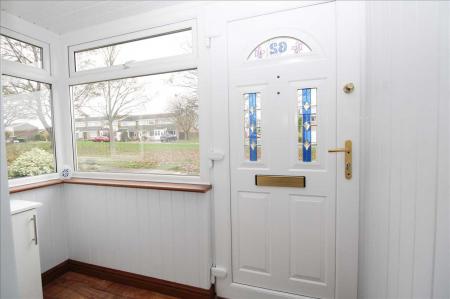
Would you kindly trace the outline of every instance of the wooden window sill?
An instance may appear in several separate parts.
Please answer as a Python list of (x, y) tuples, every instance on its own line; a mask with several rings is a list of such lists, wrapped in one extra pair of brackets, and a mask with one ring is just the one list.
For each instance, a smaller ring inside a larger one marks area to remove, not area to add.
[(43, 182), (28, 184), (9, 188), (10, 194), (27, 191), (29, 190), (46, 187), (62, 183), (67, 184), (71, 184), (92, 185), (99, 186), (122, 187), (127, 188), (150, 189), (173, 191), (204, 193), (208, 192), (212, 187), (211, 185), (203, 184), (170, 183), (160, 182), (136, 181), (123, 180), (101, 179), (74, 178), (66, 180), (51, 180)]
[(9, 192), (10, 194), (27, 191), (35, 189), (42, 188), (59, 184), (63, 183), (64, 181), (60, 179), (54, 179), (50, 180), (27, 184), (11, 187), (9, 188)]

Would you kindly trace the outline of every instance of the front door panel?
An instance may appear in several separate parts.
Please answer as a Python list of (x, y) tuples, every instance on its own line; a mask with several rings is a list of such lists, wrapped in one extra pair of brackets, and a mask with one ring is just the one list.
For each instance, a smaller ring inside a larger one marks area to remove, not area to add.
[[(321, 298), (330, 298), (334, 296), (335, 271), (335, 241), (336, 159), (334, 155), (328, 155), (326, 150), (336, 146), (336, 91), (335, 3), (328, 3), (230, 22), (228, 26), (229, 46), (230, 143), (231, 165), (232, 270), (233, 282), (272, 290)], [(305, 176), (305, 187), (256, 186), (255, 175)]]

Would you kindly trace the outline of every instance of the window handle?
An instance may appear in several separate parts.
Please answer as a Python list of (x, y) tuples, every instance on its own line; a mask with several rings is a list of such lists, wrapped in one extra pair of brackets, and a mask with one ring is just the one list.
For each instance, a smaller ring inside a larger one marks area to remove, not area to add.
[(225, 155), (221, 152), (215, 151), (213, 151), (209, 153), (208, 158), (210, 161), (210, 168), (212, 168), (213, 167), (215, 162), (218, 161), (220, 161), (224, 159)]
[(346, 179), (350, 180), (352, 177), (352, 141), (350, 140), (346, 140), (345, 143), (345, 147), (343, 148), (337, 148), (328, 150), (329, 153), (335, 153), (344, 152), (345, 154), (345, 175)]

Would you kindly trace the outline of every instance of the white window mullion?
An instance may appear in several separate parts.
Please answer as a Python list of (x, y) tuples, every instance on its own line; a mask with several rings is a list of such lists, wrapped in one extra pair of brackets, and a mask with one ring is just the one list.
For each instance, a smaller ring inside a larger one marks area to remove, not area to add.
[(198, 66), (197, 60), (191, 55), (185, 56), (167, 59), (160, 59), (157, 61), (152, 61), (141, 63), (130, 64), (125, 67), (121, 65), (104, 69), (80, 72), (71, 75), (69, 79), (69, 85), (74, 85), (102, 81), (141, 76), (165, 73), (182, 70), (194, 69)]
[(1, 70), (2, 74), (8, 75), (12, 76), (31, 80), (46, 83), (53, 84), (53, 77), (46, 71), (42, 69), (34, 67), (13, 62), (9, 61), (2, 60), (1, 62), (2, 66)]

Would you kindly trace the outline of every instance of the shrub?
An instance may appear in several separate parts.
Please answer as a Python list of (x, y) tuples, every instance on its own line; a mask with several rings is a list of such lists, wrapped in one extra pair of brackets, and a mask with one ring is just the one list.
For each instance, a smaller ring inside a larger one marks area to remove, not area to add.
[(51, 142), (33, 141), (34, 142), (14, 143), (8, 143), (6, 144), (7, 154), (7, 159), (8, 165), (10, 165), (22, 154), (34, 148), (39, 148), (48, 152), (48, 153), (52, 153), (53, 151), (52, 143)]
[(48, 141), (48, 133), (46, 131), (42, 131), (38, 133), (33, 136), (32, 140), (37, 141)]
[(54, 167), (53, 156), (49, 153), (41, 149), (37, 148), (32, 149), (23, 153), (14, 161), (12, 163), (9, 168), (9, 176), (14, 178), (15, 177), (33, 176), (38, 175), (50, 173), (54, 171)]

